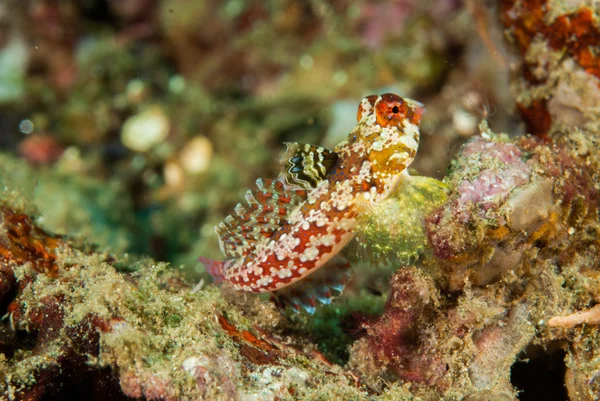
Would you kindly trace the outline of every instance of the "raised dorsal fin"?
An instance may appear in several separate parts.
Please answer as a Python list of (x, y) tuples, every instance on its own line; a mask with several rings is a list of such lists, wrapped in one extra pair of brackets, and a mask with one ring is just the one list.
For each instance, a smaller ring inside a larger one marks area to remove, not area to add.
[(306, 199), (308, 193), (304, 190), (286, 191), (283, 183), (278, 180), (268, 180), (258, 179), (256, 183), (259, 190), (249, 190), (245, 196), (247, 204), (239, 203), (235, 208), (235, 215), (229, 215), (214, 228), (219, 237), (220, 246), (223, 253), (230, 258), (235, 258), (245, 256), (252, 250), (257, 242), (269, 237), (285, 223), (291, 211)]
[(329, 261), (315, 272), (295, 283), (272, 293), (272, 298), (276, 304), (281, 310), (285, 310), (289, 306), (291, 310), (296, 311), (303, 310), (310, 314), (314, 313), (317, 306), (320, 304), (326, 305), (331, 303), (333, 299), (342, 293), (347, 283), (351, 280), (353, 273), (350, 264), (342, 255), (337, 255)]
[(314, 145), (286, 142), (287, 149), (281, 159), (281, 168), (280, 179), (289, 187), (303, 189), (313, 189), (326, 178), (338, 160), (338, 155), (334, 152), (325, 148)]

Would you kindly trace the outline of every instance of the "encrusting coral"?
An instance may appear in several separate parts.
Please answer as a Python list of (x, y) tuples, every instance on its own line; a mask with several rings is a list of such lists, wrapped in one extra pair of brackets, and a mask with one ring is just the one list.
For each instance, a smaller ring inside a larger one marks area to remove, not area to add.
[[(381, 318), (363, 323), (367, 335), (352, 346), (350, 364), (358, 371), (374, 380), (382, 375), (392, 375), (411, 383), (426, 394), (434, 388), (437, 394), (452, 399), (465, 396), (511, 399), (517, 394), (511, 383), (511, 366), (534, 345), (549, 349), (558, 346), (566, 351), (568, 372), (573, 381), (566, 383), (570, 394), (595, 394), (595, 387), (582, 384), (592, 381), (600, 368), (595, 350), (580, 353), (598, 339), (596, 329), (583, 326), (570, 332), (564, 330), (583, 323), (594, 324), (597, 320), (593, 309), (567, 318), (554, 317), (597, 301), (595, 265), (600, 258), (598, 207), (599, 146), (596, 139), (583, 138), (577, 134), (563, 136), (551, 147), (531, 137), (513, 139), (495, 135), (486, 130), (481, 137), (470, 140), (457, 155), (447, 179), (452, 189), (447, 202), (428, 217), (426, 225), (434, 256), (425, 259), (423, 268), (430, 274), (414, 268), (401, 268), (393, 277), (387, 306)], [(581, 155), (578, 151), (585, 144), (587, 151)]]

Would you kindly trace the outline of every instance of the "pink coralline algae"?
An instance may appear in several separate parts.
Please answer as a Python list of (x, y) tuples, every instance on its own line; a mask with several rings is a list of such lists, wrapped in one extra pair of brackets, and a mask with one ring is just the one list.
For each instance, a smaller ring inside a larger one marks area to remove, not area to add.
[(479, 208), (479, 213), (486, 212), (499, 202), (505, 200), (513, 189), (528, 182), (530, 178), (531, 168), (524, 160), (522, 152), (516, 145), (509, 143), (493, 142), (478, 136), (461, 150), (461, 156), (469, 158), (469, 162), (475, 162), (491, 166), (482, 171), (473, 179), (465, 179), (458, 187), (459, 196), (456, 207), (464, 212), (459, 215), (462, 221), (468, 220), (468, 214), (463, 210), (469, 207), (471, 203), (477, 204)]
[[(510, 143), (507, 137), (489, 135), (485, 132), (483, 137), (474, 139), (465, 145), (451, 166), (450, 174), (446, 179), (454, 189), (445, 205), (441, 207), (426, 218), (427, 235), (435, 256), (446, 262), (448, 268), (455, 272), (450, 277), (451, 286), (462, 287), (465, 274), (479, 283), (486, 283), (501, 277), (503, 273), (516, 268), (531, 249), (543, 246), (559, 249), (568, 241), (568, 229), (572, 232), (596, 213), (598, 196), (591, 170), (585, 167), (586, 159), (568, 149), (585, 138), (575, 134), (568, 140), (561, 140), (549, 147), (542, 140), (531, 137), (522, 137)], [(471, 269), (475, 265), (479, 265), (478, 269)], [(581, 147), (581, 153), (588, 148)]]
[(386, 371), (401, 379), (412, 382), (434, 384), (446, 370), (442, 359), (428, 352), (430, 346), (424, 333), (430, 319), (434, 316), (438, 295), (432, 280), (421, 272), (414, 268), (404, 268), (394, 275), (390, 284), (390, 294), (386, 306), (386, 311), (381, 317), (363, 323), (362, 327), (366, 332), (365, 336), (353, 345), (350, 364), (361, 373), (367, 376), (380, 374)]
[[(444, 208), (439, 210), (428, 218), (429, 237), (434, 249), (435, 255), (444, 259), (450, 258), (466, 250), (467, 244), (463, 242), (459, 243), (453, 243), (444, 227), (444, 223), (449, 219), (459, 222), (469, 231), (467, 225), (476, 224), (479, 219), (487, 219), (488, 223), (498, 226), (506, 223), (506, 215), (497, 207), (508, 199), (515, 189), (523, 186), (531, 181), (534, 159), (525, 160), (524, 152), (517, 145), (497, 137), (490, 139), (488, 135), (474, 138), (462, 148), (458, 157), (452, 164), (449, 180), (456, 188), (451, 200)], [(463, 240), (469, 236), (460, 236)]]

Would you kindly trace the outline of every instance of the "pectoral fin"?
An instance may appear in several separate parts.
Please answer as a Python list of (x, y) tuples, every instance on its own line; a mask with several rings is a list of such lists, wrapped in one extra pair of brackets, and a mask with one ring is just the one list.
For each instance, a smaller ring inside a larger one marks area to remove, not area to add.
[(295, 143), (286, 143), (287, 150), (280, 160), (281, 164), (281, 168), (280, 179), (289, 187), (301, 189), (310, 189), (314, 188), (327, 177), (337, 162), (338, 156), (335, 152), (315, 145)]

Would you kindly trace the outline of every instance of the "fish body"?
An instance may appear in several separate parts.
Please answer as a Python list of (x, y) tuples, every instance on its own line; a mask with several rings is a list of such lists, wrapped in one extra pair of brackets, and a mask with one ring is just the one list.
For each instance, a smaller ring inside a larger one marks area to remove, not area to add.
[[(346, 139), (331, 151), (317, 146), (291, 143), (281, 161), (282, 171), (277, 180), (257, 180), (258, 190), (248, 191), (246, 205), (238, 204), (235, 216), (229, 216), (216, 228), (221, 248), (227, 259), (223, 262), (200, 258), (217, 281), (227, 282), (236, 290), (252, 292), (278, 292), (295, 283), (311, 282), (306, 278), (319, 277), (321, 288), (307, 286), (306, 291), (315, 291), (316, 297), (324, 304), (330, 298), (332, 289), (340, 290), (347, 279), (347, 263), (337, 262), (330, 272), (320, 268), (337, 255), (355, 236), (356, 218), (372, 204), (388, 198), (416, 155), (419, 142), (419, 124), (424, 108), (420, 103), (390, 93), (382, 95), (370, 95), (359, 103), (356, 126)], [(319, 275), (313, 274), (318, 270), (323, 270)]]

